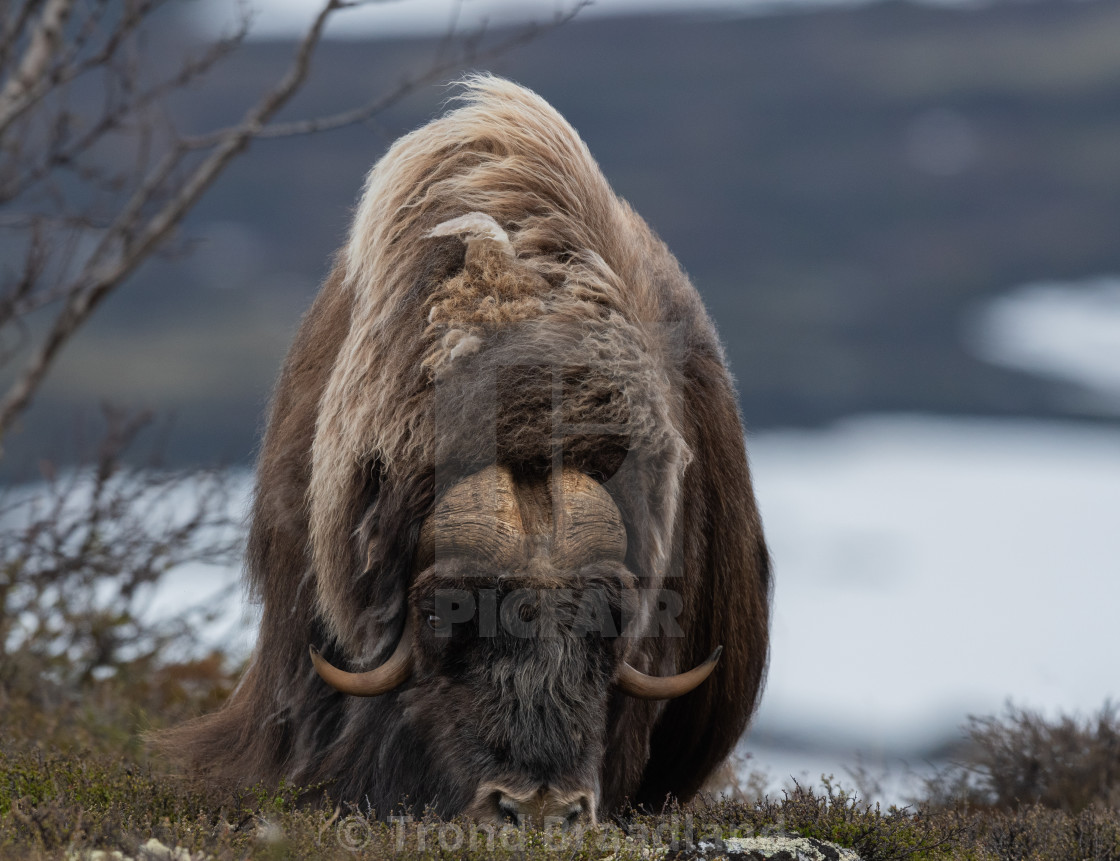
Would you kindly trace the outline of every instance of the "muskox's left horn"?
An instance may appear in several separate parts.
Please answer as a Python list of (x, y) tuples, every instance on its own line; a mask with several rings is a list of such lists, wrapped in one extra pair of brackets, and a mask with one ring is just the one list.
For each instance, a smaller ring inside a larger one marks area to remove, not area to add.
[(641, 672), (624, 662), (618, 673), (617, 684), (622, 691), (632, 696), (643, 699), (671, 699), (690, 692), (706, 680), (713, 670), (721, 655), (723, 647), (719, 645), (710, 656), (701, 664), (686, 672), (666, 677), (651, 676)]
[(412, 669), (412, 625), (410, 617), (405, 625), (401, 638), (392, 656), (384, 663), (375, 669), (361, 673), (351, 673), (338, 669), (325, 659), (314, 646), (310, 647), (311, 658), (317, 672), (323, 680), (340, 692), (357, 696), (376, 696), (392, 690), (400, 685), (410, 676)]

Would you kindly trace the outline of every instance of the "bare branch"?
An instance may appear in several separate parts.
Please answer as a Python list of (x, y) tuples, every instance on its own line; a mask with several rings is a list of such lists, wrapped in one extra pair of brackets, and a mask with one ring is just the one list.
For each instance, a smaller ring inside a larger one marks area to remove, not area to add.
[[(120, 48), (157, 6), (161, 5), (166, 0), (135, 0), (126, 7), (125, 15), (113, 30), (100, 50), (79, 62), (73, 62), (85, 41), (85, 37), (81, 36), (51, 63), (49, 55), (47, 65), (54, 68), (46, 68), (26, 86), (16, 86), (12, 93), (13, 98), (5, 108), (4, 98), (0, 98), (0, 138), (5, 133), (13, 122), (38, 103), (51, 91), (72, 82), (89, 71), (107, 66), (113, 59)], [(55, 38), (53, 45), (56, 52), (61, 50), (60, 38)], [(73, 0), (47, 0), (55, 3), (72, 5)], [(57, 36), (61, 37), (61, 26)], [(5, 86), (12, 84), (13, 78)]]
[(248, 32), (249, 18), (243, 17), (235, 33), (215, 41), (201, 56), (188, 58), (174, 75), (134, 94), (129, 100), (106, 104), (100, 117), (81, 135), (70, 141), (67, 146), (47, 147), (38, 165), (26, 168), (7, 186), (0, 185), (0, 203), (18, 198), (50, 175), (56, 168), (73, 168), (78, 158), (87, 152), (105, 136), (121, 129), (128, 120), (204, 75), (241, 45)]
[(7, 65), (12, 47), (21, 39), (27, 26), (38, 7), (42, 4), (42, 0), (25, 0), (11, 17), (3, 22), (4, 29), (0, 33), (0, 70), (4, 69)]
[[(170, 232), (234, 157), (244, 149), (269, 119), (289, 101), (309, 74), (312, 55), (330, 15), (346, 4), (341, 0), (328, 0), (300, 44), (292, 65), (284, 78), (247, 113), (242, 121), (191, 174), (174, 196), (134, 235), (135, 219), (154, 191), (178, 163), (182, 155), (180, 148), (173, 148), (144, 184), (139, 188), (101, 242), (89, 265), (88, 282), (73, 291), (42, 342), (0, 402), (0, 439), (6, 433), (17, 415), (24, 410), (64, 344), (113, 288), (129, 275)], [(113, 245), (118, 245), (117, 254), (109, 260), (101, 262)]]
[(44, 236), (43, 225), (39, 222), (30, 224), (28, 246), (24, 259), (23, 271), (17, 280), (8, 287), (0, 297), (0, 320), (10, 320), (16, 323), (19, 337), (15, 345), (0, 345), (0, 364), (21, 347), (28, 334), (24, 319), (32, 308), (28, 307), (47, 263), (48, 251)]
[(47, 0), (46, 6), (16, 71), (9, 77), (0, 93), (0, 135), (25, 110), (33, 103), (35, 91), (39, 89), (54, 59), (61, 41), (63, 29), (72, 11), (73, 0)]
[[(571, 21), (584, 8), (591, 4), (591, 0), (581, 0), (567, 11), (558, 13), (549, 23), (530, 25), (483, 51), (478, 51), (470, 40), (467, 44), (468, 50), (464, 56), (446, 57), (446, 45), (455, 35), (452, 30), (441, 44), (435, 62), (420, 74), (402, 81), (391, 93), (349, 110), (305, 120), (271, 125), (262, 129), (255, 137), (263, 139), (273, 139), (328, 131), (362, 123), (383, 112), (420, 88), (442, 78), (449, 72), (467, 63), (475, 63), (500, 56), (537, 39), (542, 33)], [(234, 129), (226, 128), (205, 135), (186, 138), (182, 143), (192, 148), (207, 148), (216, 144)], [(452, 28), (456, 25), (458, 14), (452, 17)]]
[[(75, 0), (27, 0), (2, 36), (12, 45), (28, 45), (0, 94), (0, 203), (20, 201), (23, 211), (0, 222), (26, 231), (30, 225), (42, 233), (28, 245), (23, 270), (9, 275), (0, 295), (0, 335), (9, 327), (26, 334), (21, 317), (48, 304), (54, 307), (42, 333), (0, 400), (0, 440), (30, 403), (60, 352), (103, 300), (149, 257), (167, 243), (182, 220), (223, 171), (259, 137), (276, 138), (323, 131), (366, 122), (423, 85), (465, 64), (504, 53), (573, 18), (589, 1), (581, 0), (546, 25), (533, 25), (480, 51), (482, 35), (461, 39), (464, 49), (457, 58), (448, 54), (459, 9), (432, 65), (393, 89), (354, 108), (301, 121), (269, 124), (308, 80), (313, 55), (333, 12), (384, 0), (324, 0), (285, 73), (234, 125), (188, 139), (180, 136), (167, 111), (168, 98), (204, 74), (243, 41), (249, 22), (244, 16), (236, 33), (214, 42), (198, 58), (186, 60), (175, 73), (148, 84), (138, 48), (146, 20), (165, 0), (131, 0), (119, 9), (109, 0), (86, 0), (83, 18), (72, 14)], [(69, 85), (95, 68), (105, 72), (103, 104), (93, 107), (86, 95), (76, 108), (68, 103)], [(123, 145), (107, 159), (105, 142)], [(12, 356), (0, 343), (0, 365)]]

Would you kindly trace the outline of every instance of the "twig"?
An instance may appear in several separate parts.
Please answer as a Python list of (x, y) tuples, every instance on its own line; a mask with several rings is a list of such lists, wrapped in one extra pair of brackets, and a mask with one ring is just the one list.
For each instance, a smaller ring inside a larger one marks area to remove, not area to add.
[(54, 59), (62, 37), (62, 32), (73, 8), (73, 0), (47, 0), (46, 5), (17, 69), (6, 82), (0, 93), (0, 135), (25, 110), (34, 102), (33, 95), (40, 85)]
[[(90, 263), (96, 267), (88, 275), (87, 283), (72, 292), (38, 348), (0, 402), (0, 439), (9, 430), (13, 421), (26, 407), (63, 345), (114, 287), (136, 268), (156, 245), (164, 239), (233, 158), (258, 134), (265, 124), (296, 92), (308, 75), (312, 55), (330, 15), (347, 4), (341, 0), (328, 0), (300, 44), (292, 65), (280, 83), (246, 114), (241, 124), (233, 129), (208, 157), (194, 170), (175, 195), (132, 237), (132, 230), (136, 217), (153, 192), (179, 162), (183, 151), (173, 148), (137, 192), (101, 242)], [(97, 265), (114, 242), (123, 241), (116, 258)]]
[[(388, 95), (368, 102), (359, 107), (320, 117), (271, 125), (262, 129), (255, 137), (262, 139), (274, 139), (333, 130), (362, 123), (391, 107), (421, 87), (441, 78), (448, 72), (462, 66), (465, 61), (477, 62), (494, 58), (533, 41), (543, 33), (569, 22), (584, 8), (590, 4), (591, 0), (583, 0), (567, 11), (560, 13), (551, 21), (543, 25), (535, 24), (525, 27), (507, 39), (502, 40), (481, 52), (474, 49), (473, 43), (467, 43), (470, 49), (466, 55), (439, 61), (418, 75), (404, 80)], [(233, 129), (225, 128), (204, 135), (185, 138), (182, 142), (188, 147), (201, 149), (213, 146)]]

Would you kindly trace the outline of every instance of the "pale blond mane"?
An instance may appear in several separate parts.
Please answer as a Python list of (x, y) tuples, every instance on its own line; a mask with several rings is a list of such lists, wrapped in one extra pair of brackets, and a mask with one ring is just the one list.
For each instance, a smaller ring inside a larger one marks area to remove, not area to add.
[[(312, 560), (316, 571), (320, 610), (342, 641), (371, 643), (392, 608), (375, 608), (376, 618), (359, 619), (347, 594), (352, 576), (350, 503), (371, 468), (384, 475), (430, 466), (436, 449), (429, 408), (433, 381), (446, 364), (481, 347), (488, 319), (505, 322), (546, 317), (560, 324), (588, 322), (608, 327), (612, 337), (594, 345), (605, 361), (633, 368), (636, 356), (656, 353), (660, 347), (639, 322), (663, 320), (662, 297), (642, 274), (646, 259), (661, 248), (644, 223), (612, 192), (585, 144), (561, 115), (532, 91), (493, 76), (474, 76), (463, 81), (459, 108), (398, 140), (369, 173), (341, 263), (354, 305), (349, 329), (322, 397), (313, 446), (309, 498)], [(439, 225), (484, 232), (505, 262), (469, 258), (462, 273), (444, 273), (439, 264)], [(641, 426), (678, 453), (677, 474), (688, 458), (663, 400), (651, 391), (669, 389), (668, 379), (644, 379)], [(494, 266), (505, 266), (506, 295), (492, 296)]]

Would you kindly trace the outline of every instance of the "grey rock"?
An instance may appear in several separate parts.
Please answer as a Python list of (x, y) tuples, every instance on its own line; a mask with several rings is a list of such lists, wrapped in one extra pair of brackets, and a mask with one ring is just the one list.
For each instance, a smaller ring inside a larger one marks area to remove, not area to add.
[(760, 836), (699, 841), (695, 846), (679, 845), (671, 848), (662, 858), (666, 861), (712, 861), (725, 858), (734, 861), (861, 861), (860, 856), (852, 850), (818, 839), (784, 835), (786, 836)]

